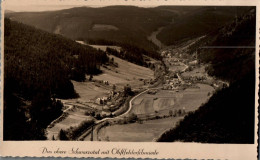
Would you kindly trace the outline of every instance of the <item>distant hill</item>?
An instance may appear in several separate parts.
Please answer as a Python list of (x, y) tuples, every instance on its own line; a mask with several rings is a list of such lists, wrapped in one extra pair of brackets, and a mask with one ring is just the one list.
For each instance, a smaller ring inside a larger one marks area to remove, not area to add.
[(170, 22), (175, 13), (167, 14), (169, 13), (159, 10), (147, 9), (131, 6), (108, 6), (110, 7), (96, 8), (82, 7), (63, 10), (59, 11), (43, 12), (28, 12), (21, 13), (7, 14), (5, 15), (13, 20), (19, 21), (29, 25), (31, 25), (49, 32), (56, 33), (63, 35), (74, 40), (79, 39), (101, 39), (123, 43), (133, 44), (140, 47), (152, 49), (157, 48), (154, 44), (147, 40), (147, 36), (153, 31), (159, 27), (165, 25)]
[(145, 8), (130, 6), (109, 6), (107, 7), (98, 8), (82, 7), (62, 10), (58, 11), (38, 12), (23, 12), (6, 14), (6, 16), (14, 20), (28, 24), (49, 32), (63, 35), (74, 40), (97, 41), (105, 43), (113, 42), (117, 43), (134, 45), (147, 50), (156, 50), (157, 46), (150, 42), (147, 38), (151, 33), (155, 31), (160, 27), (167, 26), (157, 37), (165, 44), (169, 45), (173, 44), (177, 41), (204, 34), (211, 30), (224, 24), (229, 21), (249, 7), (207, 7), (173, 6), (161, 6), (153, 8)]
[[(255, 111), (255, 48), (238, 48), (240, 46), (255, 46), (256, 16), (256, 12), (255, 8), (250, 10), (246, 13), (238, 17), (231, 23), (212, 33), (189, 48), (192, 54), (194, 52), (199, 52), (199, 57), (202, 61), (211, 64), (207, 69), (209, 74), (230, 82), (230, 86), (218, 91), (211, 97), (207, 103), (203, 105), (196, 111), (187, 115), (180, 123), (177, 127), (163, 134), (158, 141), (163, 142), (181, 141), (190, 142), (217, 143), (254, 143), (254, 127), (255, 123), (254, 119)], [(197, 49), (204, 46), (220, 46), (220, 48), (207, 48)], [(221, 46), (238, 46), (235, 48), (221, 48)]]
[(105, 53), (97, 50), (90, 47), (81, 45), (69, 39), (63, 37), (59, 35), (55, 35), (20, 23), (5, 19), (4, 48), (4, 113), (5, 117), (4, 122), (4, 139), (17, 140), (44, 139), (43, 129), (54, 119), (58, 117), (61, 113), (62, 104), (54, 99), (59, 98), (72, 98), (77, 96), (74, 90), (73, 84), (71, 83), (70, 79), (81, 81), (85, 79), (85, 74), (93, 74), (100, 73), (98, 66), (106, 62), (108, 58)]
[[(230, 22), (234, 17), (239, 16), (250, 9), (250, 7), (201, 7), (197, 8), (193, 7), (186, 7), (184, 12), (179, 11), (179, 13), (183, 13), (176, 18), (173, 23), (167, 26), (158, 34), (157, 38), (163, 43), (167, 45), (172, 45), (177, 44), (186, 40), (192, 38), (200, 36), (205, 35), (217, 29)], [(173, 8), (169, 7), (164, 7), (168, 10), (170, 10)], [(172, 9), (176, 10), (175, 7)]]

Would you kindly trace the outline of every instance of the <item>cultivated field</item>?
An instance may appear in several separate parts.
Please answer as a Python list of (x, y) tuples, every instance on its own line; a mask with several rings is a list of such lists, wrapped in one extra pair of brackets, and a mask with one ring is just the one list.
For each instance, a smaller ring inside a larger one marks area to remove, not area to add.
[(163, 90), (159, 90), (156, 94), (152, 95), (147, 93), (143, 94), (137, 98), (132, 102), (133, 106), (132, 110), (130, 112), (140, 116), (149, 114), (153, 114), (158, 111), (158, 115), (166, 115), (170, 112), (168, 111), (171, 110), (185, 109), (186, 112), (195, 110), (210, 97), (207, 95), (214, 90), (211, 86), (204, 84), (197, 84), (197, 88), (190, 88), (176, 92), (176, 91)]
[[(204, 84), (196, 84), (198, 88), (189, 88), (185, 90), (177, 92), (176, 91), (160, 90), (155, 94), (153, 95), (145, 93), (141, 95), (132, 102), (133, 107), (130, 112), (135, 114), (142, 119), (149, 116), (149, 115), (168, 116), (170, 110), (176, 111), (183, 108), (186, 112), (193, 111), (197, 110), (201, 105), (201, 104), (206, 102), (209, 98), (208, 93), (214, 90), (211, 86)], [(143, 121), (143, 124), (138, 123), (119, 125), (114, 125), (105, 127), (101, 129), (98, 136), (100, 140), (121, 141), (151, 141), (159, 136), (167, 129), (174, 127), (176, 123), (184, 117), (182, 116), (178, 116), (176, 117), (172, 117), (154, 120)]]
[(175, 126), (178, 121), (184, 117), (168, 117), (170, 118), (159, 119), (155, 120), (143, 121), (143, 124), (137, 123), (128, 124), (120, 125), (115, 125), (109, 126), (102, 128), (99, 132), (99, 138), (102, 142), (107, 140), (112, 141), (117, 141), (138, 142), (147, 142), (152, 141), (156, 138), (157, 138), (166, 130), (170, 128)]

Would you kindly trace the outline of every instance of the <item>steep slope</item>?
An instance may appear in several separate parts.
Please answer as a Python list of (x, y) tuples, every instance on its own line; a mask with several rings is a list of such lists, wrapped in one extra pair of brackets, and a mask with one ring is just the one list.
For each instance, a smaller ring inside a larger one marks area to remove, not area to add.
[[(167, 26), (161, 31), (157, 37), (162, 43), (168, 45), (172, 45), (177, 44), (191, 38), (200, 36), (205, 35), (214, 30), (215, 30), (220, 27), (231, 21), (236, 16), (238, 16), (242, 14), (246, 11), (250, 9), (250, 7), (199, 7), (197, 8), (187, 7), (185, 12), (180, 12), (179, 16), (175, 19), (173, 23)], [(171, 10), (172, 8), (167, 6), (167, 10)]]
[[(203, 61), (211, 64), (207, 70), (212, 75), (223, 79), (230, 82), (230, 86), (216, 92), (205, 105), (201, 106), (198, 110), (186, 116), (184, 120), (175, 128), (174, 128), (162, 135), (158, 141), (165, 142), (179, 141), (192, 142), (215, 143), (254, 143), (254, 118), (255, 108), (254, 104), (255, 100), (255, 48), (247, 48), (248, 46), (255, 45), (255, 31), (256, 18), (255, 9), (251, 9), (249, 12), (237, 18), (230, 24), (213, 33), (190, 48), (193, 51), (197, 50), (199, 52), (199, 58)], [(200, 47), (203, 49), (198, 50), (196, 49)]]
[(51, 34), (17, 22), (10, 21), (9, 19), (5, 19), (5, 27), (4, 42), (5, 46), (4, 51), (4, 113), (4, 140), (44, 139), (42, 129), (51, 121), (61, 114), (62, 104), (54, 98), (71, 98), (77, 96), (74, 90), (73, 84), (70, 81), (70, 79), (78, 80), (80, 81), (85, 79), (85, 73), (93, 74), (101, 72), (97, 67), (108, 60), (105, 53), (96, 50), (90, 47), (83, 46), (73, 41), (60, 36)]
[(190, 47), (188, 52), (192, 53), (197, 52), (199, 58), (202, 62), (211, 64), (207, 69), (209, 74), (228, 81), (233, 82), (244, 76), (247, 73), (255, 67), (255, 35), (256, 27), (255, 29), (256, 20), (255, 9), (250, 9), (247, 13), (240, 16), (236, 18), (231, 22), (223, 27), (213, 32)]

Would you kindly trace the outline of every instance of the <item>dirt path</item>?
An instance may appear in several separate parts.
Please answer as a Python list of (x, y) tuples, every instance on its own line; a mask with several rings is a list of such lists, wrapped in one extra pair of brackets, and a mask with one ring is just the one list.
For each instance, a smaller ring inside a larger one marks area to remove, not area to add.
[(51, 128), (55, 126), (54, 125), (60, 121), (60, 119), (64, 117), (66, 113), (70, 111), (72, 108), (73, 110), (73, 105), (67, 104), (68, 103), (63, 103), (65, 107), (66, 105), (68, 108), (64, 110), (61, 116), (60, 116), (49, 124), (47, 127), (46, 133), (47, 139), (51, 139), (54, 133), (55, 132), (50, 131)]

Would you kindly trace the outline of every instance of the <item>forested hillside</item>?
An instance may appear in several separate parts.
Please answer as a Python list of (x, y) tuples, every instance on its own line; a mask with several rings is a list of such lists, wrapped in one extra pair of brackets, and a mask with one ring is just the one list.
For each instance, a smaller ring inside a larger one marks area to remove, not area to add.
[(98, 8), (83, 7), (61, 10), (62, 11), (40, 12), (36, 12), (12, 13), (5, 15), (9, 17), (14, 20), (22, 22), (26, 24), (31, 25), (49, 32), (54, 33), (60, 34), (72, 39), (76, 40), (81, 39), (95, 40), (100, 39), (123, 43), (125, 43), (150, 50), (157, 48), (154, 44), (147, 40), (147, 36), (161, 26), (168, 24), (176, 13), (146, 8), (142, 8), (131, 6), (110, 6)]
[[(143, 63), (144, 62), (140, 63), (136, 61), (143, 61), (142, 58), (141, 59), (139, 58), (143, 55), (145, 55), (158, 60), (161, 60), (162, 57), (161, 56), (156, 50), (148, 48), (142, 47), (140, 47), (134, 44), (129, 43), (125, 42), (127, 43), (113, 41), (101, 39), (95, 39), (97, 40), (91, 39), (83, 39), (83, 38), (79, 40), (83, 40), (85, 43), (93, 45), (106, 45), (110, 46), (112, 45), (119, 46), (121, 47), (123, 52), (124, 52), (125, 56), (120, 56), (120, 58), (122, 58), (126, 60), (129, 60), (130, 57), (134, 58), (133, 61), (129, 61), (140, 65), (143, 65)], [(119, 56), (119, 53), (118, 54)]]
[(154, 58), (158, 60), (161, 60), (161, 57), (157, 52), (153, 51), (148, 51), (138, 47), (130, 45), (125, 44), (121, 44), (121, 51), (118, 51), (112, 48), (108, 47), (106, 50), (107, 53), (110, 54), (111, 54), (120, 58), (136, 64), (139, 65), (143, 66), (148, 67), (148, 64), (147, 64), (143, 55), (146, 55), (150, 57)]
[[(211, 63), (207, 70), (210, 75), (220, 78), (229, 82), (230, 86), (216, 92), (207, 103), (202, 106), (196, 112), (188, 114), (182, 122), (175, 128), (163, 134), (158, 141), (164, 142), (175, 141), (197, 142), (210, 143), (254, 143), (254, 135), (255, 91), (255, 49), (250, 47), (255, 46), (255, 32), (256, 16), (255, 9), (251, 9), (247, 13), (236, 18), (233, 22), (214, 32), (191, 47), (189, 52), (193, 53), (196, 49), (201, 47), (201, 49), (197, 50), (201, 61), (205, 63)], [(220, 48), (214, 48), (213, 46), (218, 47)], [(228, 47), (232, 48), (224, 48)]]
[[(161, 31), (157, 37), (160, 41), (166, 45), (175, 45), (191, 38), (200, 36), (205, 35), (230, 22), (235, 16), (239, 16), (249, 9), (249, 7), (222, 7), (218, 6), (218, 7), (213, 6), (211, 7), (193, 7), (195, 8), (189, 7), (184, 8), (184, 14), (179, 10), (179, 15), (175, 18), (173, 23), (167, 26)], [(164, 9), (171, 10), (177, 10), (171, 7), (164, 7)]]
[(70, 79), (81, 81), (85, 79), (85, 74), (96, 74), (101, 72), (98, 67), (109, 59), (104, 52), (98, 51), (90, 47), (81, 45), (73, 41), (58, 35), (54, 35), (17, 22), (5, 18), (4, 53), (4, 116), (4, 139), (20, 140), (27, 139), (43, 139), (43, 129), (54, 119), (61, 114), (62, 104), (54, 98), (72, 98), (77, 96), (74, 90), (73, 84), (70, 81)]
[(91, 42), (100, 42), (107, 44), (111, 42), (132, 45), (149, 51), (159, 49), (146, 38), (159, 28), (165, 26), (165, 28), (161, 31), (157, 37), (164, 45), (171, 45), (186, 40), (186, 39), (206, 34), (211, 31), (229, 22), (237, 15), (240, 15), (250, 7), (225, 7), (219, 6), (215, 7), (187, 6), (162, 6), (151, 8), (144, 8), (132, 6), (109, 6), (107, 7), (94, 8), (88, 7), (81, 7), (57, 11), (39, 12), (6, 13), (6, 16), (14, 20), (28, 24), (49, 32), (63, 35), (74, 40), (82, 40)]
[(209, 74), (230, 82), (234, 82), (243, 77), (250, 71), (255, 68), (255, 36), (256, 26), (255, 28), (256, 20), (255, 9), (250, 9), (247, 13), (240, 16), (236, 18), (231, 22), (223, 27), (217, 30), (212, 32), (207, 36), (196, 43), (189, 48), (190, 55), (191, 54), (197, 51), (199, 59), (203, 62), (212, 64), (207, 68)]

